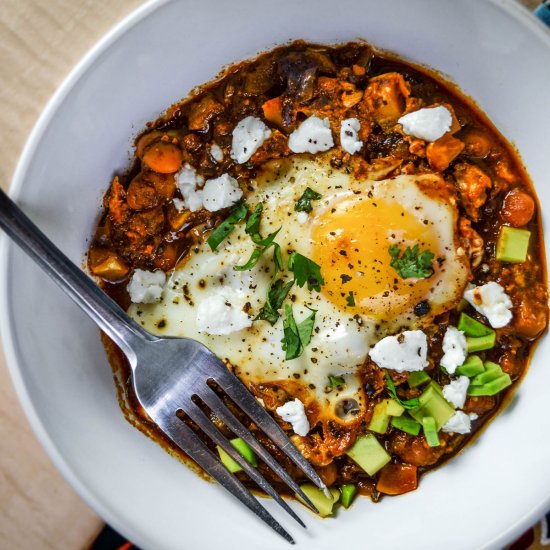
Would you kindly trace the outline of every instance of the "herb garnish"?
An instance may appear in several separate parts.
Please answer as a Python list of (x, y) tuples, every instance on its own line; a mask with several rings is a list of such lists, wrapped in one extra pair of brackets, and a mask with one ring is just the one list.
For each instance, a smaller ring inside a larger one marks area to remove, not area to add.
[(282, 348), (286, 353), (285, 360), (291, 360), (300, 356), (310, 341), (314, 326), (316, 310), (310, 309), (311, 313), (309, 316), (299, 323), (295, 321), (291, 305), (286, 304), (284, 310), (285, 316), (283, 319), (283, 324), (284, 336), (282, 340)]
[(307, 187), (304, 192), (300, 198), (295, 204), (294, 211), (310, 213), (312, 210), (311, 200), (318, 200), (323, 196), (309, 187)]
[(290, 256), (288, 263), (289, 270), (293, 271), (296, 284), (300, 287), (303, 287), (306, 282), (308, 290), (315, 290), (320, 292), (320, 286), (326, 284), (320, 273), (320, 266), (306, 257), (294, 251)]
[(428, 278), (433, 274), (432, 261), (435, 255), (427, 249), (419, 253), (419, 244), (406, 248), (402, 255), (398, 245), (391, 245), (388, 250), (389, 253), (392, 258), (390, 265), (396, 270), (400, 277), (404, 279), (411, 278)]
[(348, 295), (346, 298), (347, 305), (352, 307), (356, 305), (353, 292), (351, 291), (349, 291)]
[(345, 383), (343, 377), (335, 376), (333, 375), (329, 375), (329, 385), (333, 388), (338, 388), (344, 385)]
[(419, 407), (419, 399), (415, 398), (403, 401), (398, 397), (394, 383), (387, 371), (385, 373), (385, 378), (388, 391), (394, 400), (395, 400), (400, 404), (406, 409), (414, 409)]
[(214, 251), (219, 245), (233, 230), (236, 224), (245, 219), (248, 212), (246, 206), (243, 202), (239, 202), (234, 206), (229, 215), (211, 234), (207, 240), (209, 247)]
[(249, 259), (244, 265), (238, 266), (234, 266), (234, 270), (239, 271), (243, 271), (252, 269), (267, 250), (272, 246), (274, 247), (273, 257), (277, 270), (282, 269), (282, 256), (279, 244), (273, 241), (281, 229), (281, 228), (270, 234), (265, 238), (262, 237), (259, 231), (261, 216), (263, 209), (263, 204), (259, 203), (252, 214), (247, 221), (245, 231), (250, 236), (252, 240), (258, 247), (254, 249)]
[(283, 279), (278, 279), (272, 281), (269, 287), (266, 302), (254, 320), (266, 320), (273, 326), (279, 318), (280, 315), (278, 311), (281, 307), (283, 302), (294, 283), (293, 279), (285, 283)]

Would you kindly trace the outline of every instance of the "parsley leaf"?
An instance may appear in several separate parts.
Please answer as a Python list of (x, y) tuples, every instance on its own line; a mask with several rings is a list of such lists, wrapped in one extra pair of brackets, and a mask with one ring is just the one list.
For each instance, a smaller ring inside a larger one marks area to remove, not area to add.
[(249, 259), (244, 265), (234, 266), (234, 270), (239, 271), (244, 271), (252, 269), (258, 262), (265, 252), (272, 246), (274, 247), (274, 253), (273, 257), (277, 270), (282, 270), (282, 257), (280, 245), (274, 241), (281, 228), (269, 234), (267, 237), (263, 238), (259, 232), (261, 217), (263, 210), (263, 204), (259, 203), (247, 221), (245, 231), (250, 236), (252, 240), (258, 247), (255, 248)]
[(432, 261), (435, 255), (427, 249), (419, 253), (419, 245), (417, 244), (412, 248), (408, 246), (401, 256), (400, 248), (396, 245), (391, 245), (388, 250), (389, 253), (392, 258), (390, 265), (396, 270), (400, 277), (404, 279), (411, 278), (428, 278), (433, 274)]
[(349, 291), (347, 298), (346, 296), (346, 301), (348, 306), (354, 306), (356, 305), (353, 293), (352, 291)]
[(398, 397), (394, 383), (387, 371), (385, 373), (385, 378), (388, 391), (394, 400), (400, 404), (406, 409), (414, 409), (419, 407), (419, 399), (415, 398), (403, 401)]
[(214, 251), (219, 245), (233, 230), (236, 224), (241, 221), (244, 220), (248, 212), (246, 205), (242, 202), (238, 202), (233, 208), (229, 215), (211, 234), (207, 240), (209, 247)]
[(288, 263), (289, 270), (293, 271), (295, 282), (302, 288), (307, 281), (307, 286), (308, 290), (315, 290), (320, 291), (320, 286), (326, 284), (320, 273), (320, 266), (306, 257), (294, 251), (290, 256)]
[(329, 385), (333, 388), (338, 388), (344, 385), (345, 383), (343, 377), (335, 376), (333, 375), (329, 375)]
[(277, 279), (271, 283), (268, 290), (267, 301), (254, 320), (266, 320), (272, 325), (274, 325), (280, 316), (278, 311), (281, 307), (283, 302), (294, 283), (293, 279), (285, 283), (283, 279)]
[(294, 318), (291, 304), (285, 304), (285, 315), (283, 319), (283, 331), (284, 335), (282, 341), (282, 349), (286, 352), (285, 356), (285, 360), (291, 360), (297, 358), (303, 353), (304, 349), (310, 342), (315, 320), (316, 310), (309, 309), (312, 313), (302, 321), (297, 324)]
[(311, 200), (318, 200), (323, 196), (309, 187), (307, 187), (304, 192), (300, 198), (295, 204), (294, 210), (296, 211), (310, 213), (312, 210)]

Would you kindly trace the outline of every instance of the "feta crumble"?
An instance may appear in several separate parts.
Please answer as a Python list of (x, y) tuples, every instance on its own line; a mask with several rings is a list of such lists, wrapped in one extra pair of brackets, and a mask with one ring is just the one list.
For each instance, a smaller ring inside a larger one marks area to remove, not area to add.
[(310, 429), (310, 427), (303, 404), (298, 398), (293, 401), (290, 401), (281, 406), (276, 409), (277, 414), (285, 421), (291, 424), (295, 433), (301, 436), (306, 436)]
[(340, 132), (340, 142), (343, 149), (348, 153), (352, 155), (360, 151), (363, 145), (363, 141), (358, 140), (358, 133), (360, 129), (360, 121), (356, 118), (351, 118), (342, 120)]
[(314, 154), (320, 152), (326, 151), (333, 147), (334, 143), (329, 121), (327, 118), (323, 119), (316, 116), (311, 116), (302, 122), (298, 128), (290, 134), (288, 144), (291, 151), (295, 153), (303, 153), (305, 152)]
[(462, 408), (465, 402), (470, 381), (468, 377), (464, 376), (460, 376), (457, 380), (453, 380), (442, 388), (444, 398), (451, 403), (457, 408)]
[(463, 332), (454, 327), (450, 326), (447, 329), (442, 342), (442, 347), (444, 354), (440, 363), (450, 374), (454, 374), (456, 368), (464, 363), (467, 353), (467, 345), (466, 338)]
[(145, 303), (143, 304), (158, 302), (161, 297), (166, 279), (166, 275), (163, 271), (159, 270), (153, 272), (140, 269), (136, 269), (133, 274), (127, 288), (130, 298), (133, 303)]
[(202, 194), (202, 200), (204, 207), (211, 212), (214, 212), (227, 207), (231, 206), (241, 198), (243, 193), (238, 184), (237, 180), (227, 174), (223, 174), (219, 177), (214, 179), (207, 180), (204, 186)]
[(223, 152), (223, 151), (220, 146), (215, 143), (213, 143), (210, 149), (210, 154), (214, 160), (218, 163), (222, 162), (224, 157)]
[(485, 316), (493, 328), (500, 328), (506, 326), (512, 318), (512, 314), (511, 309), (513, 305), (511, 299), (505, 292), (502, 286), (493, 281), (483, 285), (466, 290), (464, 297), (478, 312)]
[(306, 212), (299, 212), (296, 217), (299, 224), (304, 224), (308, 221), (309, 217), (308, 213)]
[(242, 305), (238, 305), (239, 300), (230, 292), (225, 291), (209, 296), (198, 305), (196, 319), (196, 326), (198, 331), (212, 335), (227, 335), (239, 331), (252, 325), (252, 321), (242, 309)]
[(202, 198), (202, 191), (196, 188), (204, 183), (204, 178), (196, 173), (196, 170), (190, 165), (187, 162), (176, 175), (176, 183), (182, 195), (185, 207), (193, 213), (203, 207)]
[(473, 419), (467, 414), (462, 411), (456, 411), (455, 413), (443, 427), (442, 431), (449, 433), (465, 434), (470, 433), (471, 429), (471, 422)]
[(182, 200), (177, 198), (173, 198), (175, 199), (172, 199), (172, 203), (178, 212), (179, 212), (183, 211), (186, 207), (185, 202)]
[(390, 369), (399, 372), (405, 372), (418, 371), (422, 370), (428, 366), (427, 355), (427, 337), (422, 331), (418, 330), (406, 331), (398, 335), (385, 337), (376, 344), (369, 352), (371, 359), (381, 368)]
[(451, 129), (452, 123), (452, 116), (450, 111), (446, 107), (440, 106), (435, 107), (423, 108), (405, 115), (398, 119), (398, 123), (402, 125), (404, 133), (431, 142), (435, 141), (440, 138)]
[(258, 118), (252, 116), (248, 116), (239, 122), (232, 132), (233, 140), (232, 138), (231, 158), (240, 165), (247, 162), (251, 157), (261, 146), (265, 140), (271, 136), (271, 130)]

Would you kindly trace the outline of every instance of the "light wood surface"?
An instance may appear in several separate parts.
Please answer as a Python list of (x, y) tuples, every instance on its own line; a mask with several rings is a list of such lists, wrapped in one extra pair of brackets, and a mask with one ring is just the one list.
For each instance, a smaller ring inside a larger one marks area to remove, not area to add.
[[(118, 21), (144, 1), (137, 0), (0, 0), (0, 141), (2, 153), (0, 165), (0, 186), (7, 189), (23, 145), (44, 106), (63, 79), (84, 54)], [(68, 550), (87, 548), (101, 527), (102, 522), (79, 498), (57, 472), (34, 437), (18, 403), (0, 350), (0, 548), (15, 550), (41, 549)], [(531, 9), (538, 4), (538, 0), (522, 0)]]

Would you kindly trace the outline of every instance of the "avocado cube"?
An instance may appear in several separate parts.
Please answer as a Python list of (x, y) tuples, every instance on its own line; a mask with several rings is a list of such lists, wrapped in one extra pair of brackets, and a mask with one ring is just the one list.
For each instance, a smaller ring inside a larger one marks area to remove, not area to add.
[(345, 453), (370, 475), (373, 476), (391, 460), (390, 456), (378, 441), (376, 437), (372, 434), (369, 434), (358, 437), (354, 445)]
[(527, 256), (531, 232), (527, 230), (514, 228), (507, 226), (502, 226), (498, 238), (496, 250), (496, 258), (501, 261), (513, 263), (520, 263), (525, 261)]

